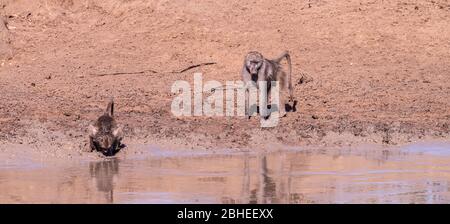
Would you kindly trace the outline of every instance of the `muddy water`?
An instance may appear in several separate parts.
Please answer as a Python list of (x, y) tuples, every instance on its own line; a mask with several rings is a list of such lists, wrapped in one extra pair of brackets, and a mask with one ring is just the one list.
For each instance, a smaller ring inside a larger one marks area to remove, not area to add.
[(450, 144), (416, 144), (397, 149), (366, 150), (314, 153), (302, 151), (289, 151), (262, 153), (235, 153), (227, 152), (179, 153), (175, 151), (167, 152), (163, 150), (149, 149), (148, 155), (134, 158), (116, 158), (97, 161), (86, 161), (54, 163), (19, 158), (0, 163), (0, 203), (450, 203)]

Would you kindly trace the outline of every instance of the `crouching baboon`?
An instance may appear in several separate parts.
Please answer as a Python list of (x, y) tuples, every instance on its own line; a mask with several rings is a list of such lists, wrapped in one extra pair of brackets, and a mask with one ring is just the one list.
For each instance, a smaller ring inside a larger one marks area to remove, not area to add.
[[(250, 118), (249, 110), (249, 106), (248, 93), (249, 83), (253, 83), (257, 85), (256, 87), (259, 88), (259, 81), (265, 81), (267, 84), (267, 93), (269, 93), (271, 89), (271, 81), (278, 81), (280, 88), (280, 105), (278, 105), (281, 118), (286, 115), (285, 106), (286, 101), (284, 95), (284, 90), (288, 89), (289, 95), (289, 101), (295, 104), (293, 101), (293, 90), (291, 78), (292, 71), (291, 60), (289, 52), (285, 51), (277, 58), (272, 60), (264, 58), (262, 54), (256, 51), (252, 51), (247, 54), (245, 58), (244, 63), (242, 70), (242, 78), (245, 84), (247, 89), (246, 94), (246, 113)], [(284, 72), (280, 63), (283, 58), (286, 58), (289, 67), (289, 71), (287, 74)], [(265, 114), (266, 110), (261, 110), (264, 108), (260, 108), (261, 115), (266, 118), (271, 114)], [(267, 106), (267, 103), (263, 104)]]
[(115, 120), (113, 115), (114, 109), (114, 102), (112, 98), (111, 99), (106, 110), (102, 116), (100, 116), (94, 124), (89, 125), (89, 135), (90, 147), (91, 151), (100, 151), (103, 155), (108, 156), (112, 156), (120, 150), (121, 145), (121, 141), (123, 137), (122, 129), (118, 126)]

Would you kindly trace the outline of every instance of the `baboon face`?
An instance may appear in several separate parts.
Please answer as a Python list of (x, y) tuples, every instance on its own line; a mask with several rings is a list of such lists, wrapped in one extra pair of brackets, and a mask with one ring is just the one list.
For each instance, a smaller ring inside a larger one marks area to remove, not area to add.
[(249, 52), (246, 57), (245, 62), (246, 60), (246, 67), (248, 71), (251, 75), (256, 75), (261, 67), (263, 62), (263, 57), (260, 53), (256, 52)]
[(112, 147), (115, 139), (115, 138), (116, 137), (111, 134), (103, 134), (105, 135), (98, 136), (98, 137), (94, 139), (94, 143), (98, 145), (99, 149), (103, 150), (101, 151), (106, 151)]
[(97, 126), (90, 125), (90, 135), (95, 146), (99, 151), (107, 152), (111, 150), (114, 146), (114, 144), (120, 142), (122, 134), (121, 128), (117, 127), (112, 130), (103, 130), (96, 127)]

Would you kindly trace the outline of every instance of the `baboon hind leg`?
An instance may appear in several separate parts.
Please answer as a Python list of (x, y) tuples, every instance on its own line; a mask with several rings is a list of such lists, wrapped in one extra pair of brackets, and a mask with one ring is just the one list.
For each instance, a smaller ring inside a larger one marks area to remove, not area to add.
[(282, 86), (278, 86), (278, 88), (271, 88), (270, 96), (276, 96), (276, 94), (271, 91), (279, 91), (278, 94), (279, 98), (277, 103), (276, 100), (272, 98), (270, 99), (271, 103), (271, 107), (270, 111), (273, 111), (275, 106), (277, 111), (278, 109), (279, 115), (279, 117), (283, 117), (286, 116), (285, 103), (286, 105), (286, 97), (282, 88)]
[(278, 105), (279, 107), (280, 117), (285, 117), (287, 113), (286, 112), (286, 108), (285, 110), (286, 104), (286, 94), (284, 92), (286, 91), (280, 91), (280, 96), (279, 105)]
[(289, 86), (289, 81), (287, 77), (287, 74), (283, 71), (279, 71), (278, 75), (279, 91), (279, 103), (278, 108), (279, 106), (280, 117), (282, 117), (286, 116), (286, 109), (285, 109), (287, 101), (286, 99)]

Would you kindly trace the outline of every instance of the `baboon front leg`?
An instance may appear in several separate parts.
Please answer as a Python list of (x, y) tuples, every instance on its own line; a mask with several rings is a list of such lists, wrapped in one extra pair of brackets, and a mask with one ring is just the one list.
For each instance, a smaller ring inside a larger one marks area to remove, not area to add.
[(250, 110), (249, 93), (250, 95), (248, 88), (246, 88), (245, 93), (245, 114), (248, 120), (249, 119), (251, 118)]
[(94, 145), (93, 139), (90, 135), (89, 139), (90, 151), (91, 152), (92, 152), (96, 150), (95, 143)]
[[(247, 89), (246, 92), (245, 97), (246, 115), (249, 120), (253, 115), (258, 113), (258, 106), (255, 98), (256, 96), (256, 88), (251, 88), (253, 89)], [(252, 94), (252, 97), (250, 97), (250, 94)]]

